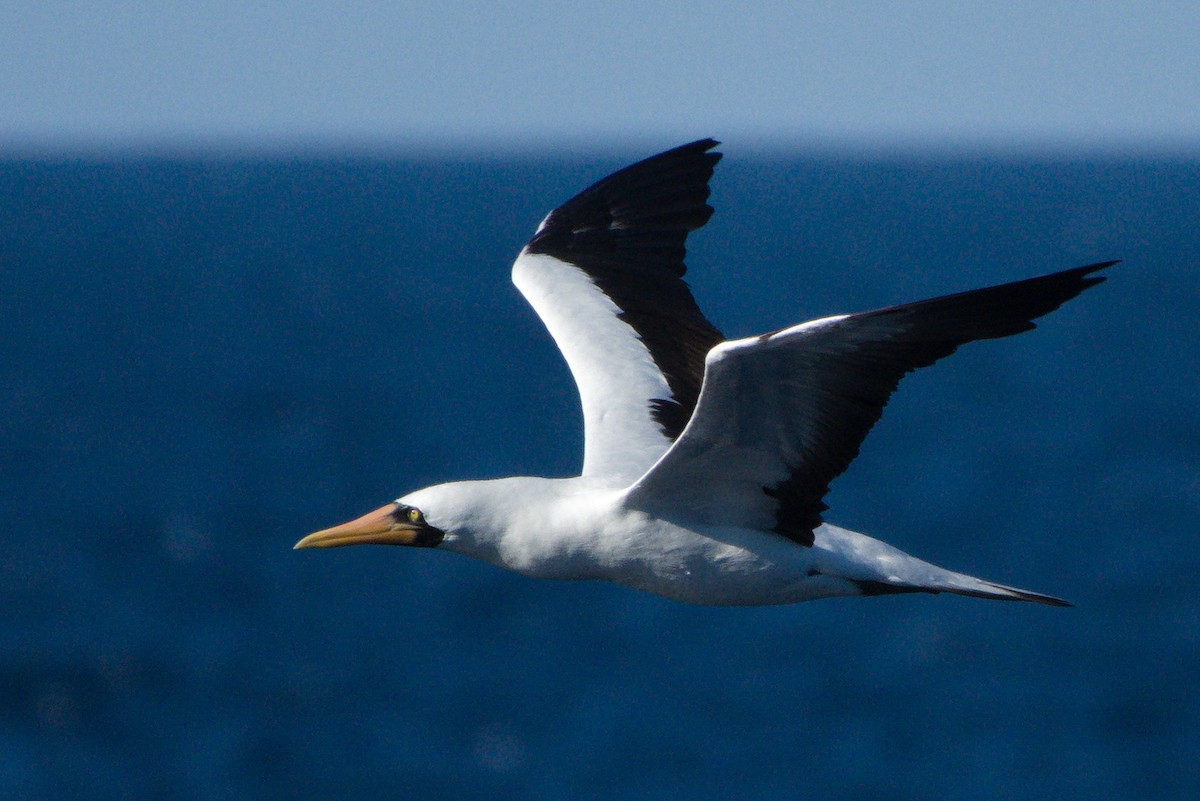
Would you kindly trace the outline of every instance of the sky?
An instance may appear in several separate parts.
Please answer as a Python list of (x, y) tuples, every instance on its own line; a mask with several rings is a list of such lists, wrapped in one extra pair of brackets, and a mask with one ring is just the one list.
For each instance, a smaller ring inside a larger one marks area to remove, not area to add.
[(638, 140), (665, 142), (711, 135), (722, 139), (852, 146), (877, 144), (1156, 147), (1195, 149), (1200, 143), (1200, 3), (1190, 2), (780, 2), (620, 2), (565, 4), (558, 0), (486, 3), (242, 2), (73, 3), (60, 0), (10, 0), (0, 7), (0, 148), (192, 146), (394, 146), (501, 148)]

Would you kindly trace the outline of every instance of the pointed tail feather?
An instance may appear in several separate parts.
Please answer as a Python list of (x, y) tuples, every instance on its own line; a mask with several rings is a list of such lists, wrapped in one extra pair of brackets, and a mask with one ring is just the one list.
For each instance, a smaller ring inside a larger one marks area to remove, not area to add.
[(956, 580), (936, 582), (926, 585), (886, 581), (860, 580), (854, 582), (864, 596), (904, 593), (921, 592), (936, 594), (943, 592), (978, 598), (1007, 601), (1024, 601), (1059, 607), (1074, 607), (1072, 603), (1057, 597), (985, 581), (960, 574)]
[(1073, 607), (1073, 604), (1061, 598), (1008, 586), (980, 580), (976, 580), (978, 586), (964, 587), (943, 587), (943, 591), (967, 596), (998, 600), (1015, 601), (1025, 601), (1060, 607)]

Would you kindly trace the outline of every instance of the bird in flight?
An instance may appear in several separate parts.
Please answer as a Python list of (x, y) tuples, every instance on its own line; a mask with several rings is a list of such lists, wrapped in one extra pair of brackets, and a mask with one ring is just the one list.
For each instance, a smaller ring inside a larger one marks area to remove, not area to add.
[(721, 155), (707, 138), (652, 156), (604, 178), (548, 214), (514, 262), (512, 279), (546, 325), (573, 374), (582, 402), (585, 442), (581, 475), (568, 478), (517, 477), (448, 483), (417, 490), (351, 522), (310, 534), (294, 547), (320, 548), (372, 543), (433, 548), (464, 554), (533, 577), (606, 580), (677, 600), (710, 606), (787, 604), (827, 597), (926, 592), (1066, 606), (1065, 600), (939, 568), (872, 537), (824, 521), (829, 483), (847, 469), (903, 375), (949, 355), (968, 341), (1003, 337), (1032, 329), (1034, 321), (1104, 279), (1096, 273), (1117, 262), (1099, 263), (992, 287), (864, 312), (830, 316), (753, 337), (728, 341), (701, 313), (685, 280), (685, 238), (711, 218), (709, 180)]

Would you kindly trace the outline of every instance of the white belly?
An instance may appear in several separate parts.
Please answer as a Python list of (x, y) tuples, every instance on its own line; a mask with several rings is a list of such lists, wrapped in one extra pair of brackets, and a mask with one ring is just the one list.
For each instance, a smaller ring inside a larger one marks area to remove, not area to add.
[[(761, 605), (784, 604), (830, 596), (859, 594), (858, 586), (844, 578), (858, 576), (844, 561), (848, 536), (871, 542), (869, 538), (829, 526), (818, 527), (813, 548), (800, 545), (775, 533), (735, 527), (713, 527), (677, 523), (621, 506), (622, 490), (594, 489), (580, 479), (533, 479), (523, 478), (453, 485), (460, 496), (469, 490), (482, 496), (474, 507), (487, 513), (465, 525), (451, 520), (444, 525), (447, 535), (440, 548), (456, 551), (529, 576), (559, 579), (602, 579), (684, 602), (713, 605)], [(401, 500), (419, 506), (430, 489)]]
[(683, 602), (708, 605), (763, 605), (786, 604), (830, 596), (859, 594), (853, 584), (820, 571), (828, 555), (819, 538), (816, 547), (804, 547), (774, 533), (735, 528), (689, 529), (660, 520), (642, 519), (625, 530), (617, 531), (607, 528), (574, 540), (563, 536), (555, 552), (534, 560), (516, 559), (503, 566), (537, 577), (564, 579), (588, 578), (605, 580)]

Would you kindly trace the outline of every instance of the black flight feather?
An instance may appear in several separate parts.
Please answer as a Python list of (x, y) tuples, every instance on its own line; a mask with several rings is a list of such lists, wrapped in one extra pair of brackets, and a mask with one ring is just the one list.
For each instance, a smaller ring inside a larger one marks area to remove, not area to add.
[(636, 331), (668, 383), (673, 398), (651, 399), (651, 412), (664, 433), (674, 441), (694, 412), (702, 381), (705, 355), (725, 338), (703, 315), (684, 279), (687, 234), (705, 225), (714, 211), (707, 203), (710, 192), (708, 183), (721, 154), (710, 150), (719, 144), (713, 139), (704, 139), (661, 153), (616, 172), (575, 196), (552, 212), (527, 247), (529, 252), (548, 255), (582, 269), (620, 310), (619, 317)]
[(1119, 262), (1109, 261), (997, 286), (852, 315), (837, 325), (871, 332), (844, 353), (836, 368), (836, 384), (827, 388), (836, 398), (836, 408), (828, 408), (821, 422), (823, 431), (816, 446), (782, 483), (762, 488), (765, 494), (778, 500), (775, 530), (801, 544), (812, 546), (814, 529), (823, 522), (822, 513), (828, 508), (823, 501), (831, 481), (847, 469), (903, 376), (953, 353), (959, 346), (975, 340), (1000, 338), (1035, 328), (1034, 320), (1047, 314), (1106, 278), (1092, 274)]

